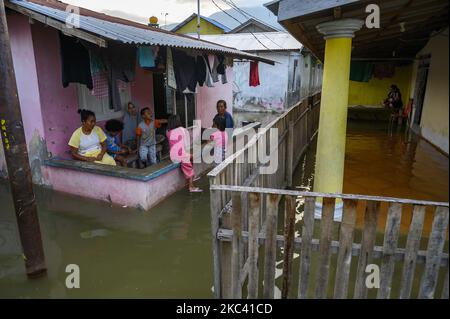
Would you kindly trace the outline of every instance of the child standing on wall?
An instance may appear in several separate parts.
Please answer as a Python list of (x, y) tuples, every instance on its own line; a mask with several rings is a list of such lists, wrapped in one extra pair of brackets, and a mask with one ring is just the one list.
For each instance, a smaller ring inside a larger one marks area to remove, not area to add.
[(168, 130), (166, 134), (169, 142), (170, 150), (170, 159), (176, 163), (180, 163), (180, 167), (184, 175), (188, 182), (188, 187), (190, 192), (203, 192), (200, 188), (194, 186), (193, 180), (195, 175), (192, 162), (192, 155), (186, 151), (189, 149), (189, 134), (187, 130), (182, 126), (181, 121), (178, 115), (171, 115), (168, 120)]
[(226, 127), (226, 121), (224, 117), (216, 116), (213, 120), (213, 128), (218, 129), (211, 135), (210, 139), (215, 142), (214, 149), (214, 161), (216, 165), (220, 164), (221, 162), (225, 160), (226, 153), (228, 141), (228, 135), (225, 131)]
[(140, 159), (144, 164), (144, 166), (148, 166), (148, 164), (157, 164), (156, 147), (156, 136), (155, 129), (160, 128), (162, 123), (167, 123), (167, 120), (152, 120), (152, 114), (150, 109), (147, 107), (142, 109), (140, 113), (143, 120), (139, 124), (136, 130), (137, 141)]

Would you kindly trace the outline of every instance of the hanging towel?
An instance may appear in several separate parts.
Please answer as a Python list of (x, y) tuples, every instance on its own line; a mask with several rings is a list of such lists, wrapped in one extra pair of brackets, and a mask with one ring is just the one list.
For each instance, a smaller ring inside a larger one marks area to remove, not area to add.
[(205, 82), (208, 87), (214, 87), (212, 79), (211, 71), (211, 67), (210, 67), (208, 55), (203, 55), (203, 58), (205, 62), (206, 68), (206, 73)]
[(195, 68), (196, 68), (196, 61), (194, 57), (190, 56), (184, 52), (179, 50), (174, 49), (172, 52), (173, 62), (177, 87), (180, 92), (195, 92), (197, 83)]
[(62, 81), (63, 87), (66, 88), (71, 83), (78, 83), (86, 85), (90, 91), (93, 89), (92, 76), (91, 71), (89, 51), (79, 42), (78, 42), (73, 38), (63, 35), (60, 31), (59, 35), (60, 41), (60, 55), (61, 59)]
[(350, 80), (352, 81), (363, 82), (369, 82), (373, 75), (374, 66), (373, 63), (363, 62), (351, 62), (350, 76)]
[(167, 71), (167, 78), (168, 86), (174, 89), (177, 89), (177, 85), (176, 83), (174, 67), (173, 62), (172, 52), (170, 48), (167, 48), (167, 54), (166, 59), (167, 59), (166, 63)]
[(202, 87), (204, 84), (206, 79), (207, 71), (207, 67), (204, 59), (201, 55), (196, 57), (196, 70), (195, 68), (196, 74), (196, 78), (199, 85), (200, 86)]
[(108, 79), (107, 74), (106, 72), (102, 72), (96, 74), (92, 76), (93, 85), (93, 89), (90, 93), (96, 97), (96, 98), (100, 99), (108, 97), (109, 92), (108, 87)]
[(250, 64), (250, 69), (249, 82), (249, 86), (253, 86), (255, 87), (260, 85), (258, 67), (258, 62), (256, 61), (251, 61)]
[(127, 83), (133, 81), (135, 77), (136, 61), (137, 54), (136, 52), (136, 48), (128, 45), (116, 44), (110, 44), (108, 48), (101, 50), (101, 56), (105, 64), (107, 70), (109, 95), (109, 103), (110, 107), (117, 111), (122, 110), (122, 105), (119, 90), (117, 79)]
[(91, 50), (87, 50), (89, 51), (90, 63), (90, 68), (92, 76), (97, 75), (97, 74), (106, 72), (106, 70), (105, 66), (103, 62), (98, 54)]
[(138, 47), (138, 53), (139, 65), (143, 68), (151, 68), (155, 67), (155, 58), (153, 48), (150, 46), (142, 46)]
[(219, 81), (219, 77), (218, 76), (219, 74), (217, 68), (218, 68), (220, 63), (218, 58), (215, 54), (214, 56), (214, 59), (213, 66), (211, 70), (211, 74), (213, 82), (215, 83)]

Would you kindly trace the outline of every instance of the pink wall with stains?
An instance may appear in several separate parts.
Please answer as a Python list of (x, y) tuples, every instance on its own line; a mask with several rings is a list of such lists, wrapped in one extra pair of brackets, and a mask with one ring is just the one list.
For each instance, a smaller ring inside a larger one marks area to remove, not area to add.
[(8, 14), (8, 26), (10, 37), (11, 48), (18, 92), (24, 126), (27, 145), (29, 144), (36, 129), (41, 137), (45, 136), (44, 125), (42, 119), (40, 100), (40, 94), (38, 86), (35, 58), (35, 53), (33, 45), (31, 26), (28, 20), (25, 16), (17, 14)]
[(59, 42), (58, 32), (54, 29), (46, 27), (39, 23), (32, 24), (32, 31), (40, 95), (41, 97), (41, 109), (45, 131), (45, 136), (48, 150), (54, 156), (69, 157), (67, 143), (74, 130), (80, 126), (80, 120), (77, 112), (78, 104), (75, 84), (70, 84), (66, 89), (62, 85)]
[[(233, 79), (233, 71), (231, 67), (227, 67), (226, 71), (227, 79), (227, 84), (222, 84), (220, 75), (219, 78), (219, 82), (214, 83), (214, 88), (207, 87), (205, 84), (203, 87), (198, 86), (197, 107), (197, 119), (201, 120), (203, 128), (207, 128), (212, 126), (212, 121), (214, 117), (217, 113), (216, 106), (216, 102), (221, 99), (225, 100), (227, 103), (227, 111), (232, 114), (233, 104), (233, 95), (232, 91)], [(213, 56), (210, 56), (210, 65), (213, 65)]]

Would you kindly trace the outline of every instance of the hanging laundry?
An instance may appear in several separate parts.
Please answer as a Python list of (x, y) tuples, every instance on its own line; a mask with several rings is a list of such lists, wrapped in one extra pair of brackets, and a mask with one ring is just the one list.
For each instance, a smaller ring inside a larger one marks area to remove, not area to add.
[(100, 57), (97, 53), (93, 51), (88, 49), (89, 53), (90, 61), (90, 66), (92, 77), (93, 88), (90, 93), (97, 98), (100, 99), (107, 97), (109, 92), (108, 87), (108, 83), (107, 72), (104, 64)]
[(60, 52), (62, 71), (62, 82), (64, 89), (71, 83), (78, 83), (86, 85), (90, 91), (93, 87), (89, 53), (87, 49), (79, 42), (78, 42), (73, 38), (63, 35), (60, 31), (59, 35), (60, 41)]
[(380, 79), (386, 78), (390, 78), (394, 77), (395, 73), (395, 64), (391, 63), (375, 63), (374, 65), (374, 69), (373, 73), (375, 78)]
[(150, 46), (142, 46), (138, 47), (138, 53), (139, 65), (143, 68), (151, 68), (155, 67), (155, 58), (153, 48)]
[(350, 75), (350, 79), (351, 81), (364, 82), (369, 82), (373, 75), (373, 71), (374, 67), (373, 63), (365, 62), (351, 62)]
[(209, 64), (209, 59), (208, 55), (204, 54), (203, 57), (206, 67), (206, 73), (205, 82), (208, 87), (214, 87), (212, 79), (210, 63)]
[(173, 63), (172, 51), (171, 48), (167, 48), (167, 55), (166, 59), (167, 59), (166, 65), (167, 71), (167, 80), (168, 86), (174, 89), (177, 89), (177, 85), (175, 77), (175, 73)]
[(252, 61), (251, 60), (250, 65), (249, 85), (255, 87), (260, 85), (258, 67), (258, 62), (256, 61)]
[(219, 74), (217, 69), (220, 63), (218, 58), (215, 54), (212, 68), (211, 69), (211, 74), (213, 82), (215, 83), (219, 81), (219, 77), (218, 76)]
[(195, 92), (197, 83), (195, 68), (196, 68), (196, 59), (182, 51), (173, 49), (172, 52), (173, 62), (177, 87), (180, 92)]
[(196, 57), (196, 78), (199, 85), (200, 86), (202, 87), (204, 85), (206, 78), (207, 71), (207, 67), (204, 58), (200, 55)]
[(136, 67), (136, 59), (137, 55), (135, 47), (129, 45), (115, 44), (110, 44), (107, 49), (101, 49), (101, 56), (105, 64), (107, 71), (109, 91), (109, 104), (114, 110), (118, 111), (122, 110), (122, 105), (117, 80), (121, 80), (128, 83), (134, 80)]
[(91, 93), (93, 95), (97, 98), (100, 99), (108, 97), (109, 92), (108, 85), (108, 79), (106, 71), (101, 73), (98, 73), (92, 76), (93, 86)]
[(93, 76), (97, 74), (106, 72), (106, 69), (104, 64), (99, 55), (91, 50), (88, 50), (89, 54), (90, 62), (90, 68), (92, 76)]

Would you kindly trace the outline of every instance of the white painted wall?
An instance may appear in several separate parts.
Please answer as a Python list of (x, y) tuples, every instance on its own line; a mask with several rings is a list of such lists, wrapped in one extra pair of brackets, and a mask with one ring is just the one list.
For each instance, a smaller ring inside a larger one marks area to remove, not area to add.
[(420, 127), (421, 127), (421, 133), (423, 137), (446, 153), (449, 153), (449, 69), (449, 49), (448, 28), (445, 32), (430, 39), (428, 43), (420, 52), (417, 56), (431, 54), (431, 59), (426, 88)]
[(248, 104), (259, 106), (264, 109), (283, 110), (286, 106), (286, 96), (288, 84), (289, 52), (282, 52), (278, 53), (258, 53), (258, 55), (278, 62), (274, 66), (259, 62), (259, 71), (260, 85), (256, 87), (250, 87), (249, 82), (250, 62), (235, 62), (233, 67), (234, 71), (234, 78), (233, 93), (234, 107), (239, 108), (244, 108)]

